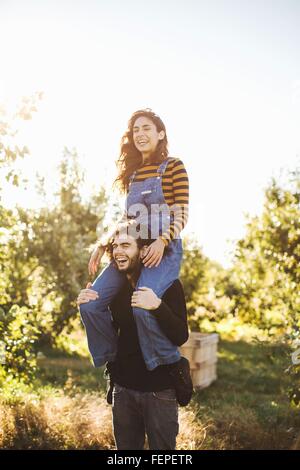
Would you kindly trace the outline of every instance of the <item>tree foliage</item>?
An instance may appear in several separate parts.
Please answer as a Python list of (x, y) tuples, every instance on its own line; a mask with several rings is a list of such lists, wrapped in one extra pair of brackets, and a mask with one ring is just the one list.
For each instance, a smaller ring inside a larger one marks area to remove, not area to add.
[[(59, 176), (58, 187), (50, 203), (44, 204), (38, 209), (30, 209), (16, 206), (15, 210), (10, 210), (0, 205), (1, 222), (0, 227), (0, 259), (1, 263), (0, 278), (0, 304), (1, 308), (0, 329), (0, 340), (5, 346), (5, 363), (2, 367), (9, 373), (21, 375), (26, 368), (30, 378), (29, 370), (34, 370), (34, 358), (38, 350), (43, 346), (53, 346), (61, 332), (72, 328), (72, 320), (78, 317), (78, 310), (75, 301), (79, 291), (89, 279), (87, 269), (90, 245), (96, 241), (96, 227), (103, 221), (106, 209), (107, 199), (104, 189), (100, 186), (98, 192), (85, 201), (80, 192), (84, 181), (84, 173), (79, 167), (76, 151), (70, 151), (65, 147), (59, 167)], [(14, 174), (13, 162), (18, 158), (17, 150), (13, 157), (11, 151), (5, 154), (3, 168)], [(38, 182), (40, 195), (46, 192), (41, 177)], [(8, 123), (3, 126), (5, 136), (9, 127)], [(29, 115), (23, 107), (22, 111), (27, 119)], [(17, 178), (14, 184), (21, 184)], [(4, 144), (0, 148), (6, 148)]]
[(237, 243), (234, 259), (234, 266), (231, 273), (231, 281), (233, 288), (234, 314), (247, 322), (253, 323), (275, 335), (299, 329), (300, 323), (300, 300), (299, 296), (300, 274), (300, 186), (299, 171), (290, 172), (289, 187), (285, 188), (273, 179), (265, 192), (265, 199), (262, 214), (249, 220), (247, 226), (246, 236)]

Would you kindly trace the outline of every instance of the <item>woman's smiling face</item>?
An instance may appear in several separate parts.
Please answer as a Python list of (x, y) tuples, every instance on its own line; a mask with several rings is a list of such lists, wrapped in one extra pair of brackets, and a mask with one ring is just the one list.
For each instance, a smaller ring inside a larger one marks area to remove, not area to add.
[(163, 130), (158, 132), (156, 127), (152, 120), (144, 116), (140, 116), (142, 117), (137, 118), (133, 125), (133, 140), (135, 145), (138, 150), (142, 153), (143, 157), (147, 157), (152, 154), (155, 150), (159, 141), (163, 139), (165, 134)]

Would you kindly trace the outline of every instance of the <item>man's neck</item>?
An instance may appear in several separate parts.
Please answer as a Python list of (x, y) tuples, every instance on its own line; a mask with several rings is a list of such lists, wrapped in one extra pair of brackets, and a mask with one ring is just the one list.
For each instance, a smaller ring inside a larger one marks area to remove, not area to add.
[(131, 273), (127, 273), (126, 276), (129, 282), (134, 289), (136, 286), (137, 281), (140, 275), (141, 269), (141, 265), (139, 265), (139, 267), (132, 272)]

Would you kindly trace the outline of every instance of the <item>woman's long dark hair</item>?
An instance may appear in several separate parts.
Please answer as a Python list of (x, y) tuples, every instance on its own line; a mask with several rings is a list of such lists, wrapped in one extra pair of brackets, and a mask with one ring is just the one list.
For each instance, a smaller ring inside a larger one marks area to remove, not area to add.
[(121, 139), (121, 144), (120, 155), (117, 161), (118, 174), (113, 185), (117, 185), (122, 192), (127, 192), (130, 177), (134, 171), (140, 167), (143, 161), (142, 154), (135, 146), (133, 139), (133, 126), (137, 118), (142, 117), (148, 117), (154, 124), (159, 133), (162, 129), (165, 133), (165, 138), (159, 141), (155, 150), (150, 157), (150, 162), (161, 162), (167, 158), (168, 158), (168, 143), (165, 125), (159, 116), (154, 113), (150, 108), (135, 111), (128, 121), (128, 126), (127, 130)]

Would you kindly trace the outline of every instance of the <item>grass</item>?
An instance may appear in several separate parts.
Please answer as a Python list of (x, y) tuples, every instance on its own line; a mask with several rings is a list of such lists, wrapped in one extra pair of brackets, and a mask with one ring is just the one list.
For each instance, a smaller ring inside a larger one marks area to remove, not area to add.
[(199, 392), (195, 398), (195, 412), (197, 419), (203, 422), (207, 421), (211, 423), (210, 431), (204, 444), (204, 448), (233, 449), (288, 449), (294, 444), (300, 428), (300, 411), (290, 407), (287, 392), (290, 382), (290, 377), (284, 373), (290, 360), (286, 350), (282, 348), (267, 346), (262, 347), (252, 343), (222, 341), (219, 350), (218, 380), (208, 388)]
[[(177, 439), (177, 449), (286, 449), (298, 446), (297, 442), (300, 426), (300, 412), (290, 406), (286, 392), (291, 378), (283, 372), (289, 364), (288, 352), (282, 347), (260, 346), (254, 343), (221, 341), (219, 345), (218, 360), (218, 380), (206, 389), (197, 391), (190, 405), (185, 408), (180, 408), (179, 420), (180, 424), (180, 432)], [(40, 371), (38, 376), (30, 389), (20, 390), (18, 394), (9, 392), (2, 394), (0, 405), (0, 447), (20, 449), (115, 449), (111, 423), (111, 407), (105, 402), (105, 388), (106, 382), (103, 376), (103, 369), (94, 369), (88, 359), (65, 357), (47, 357), (39, 360)]]

